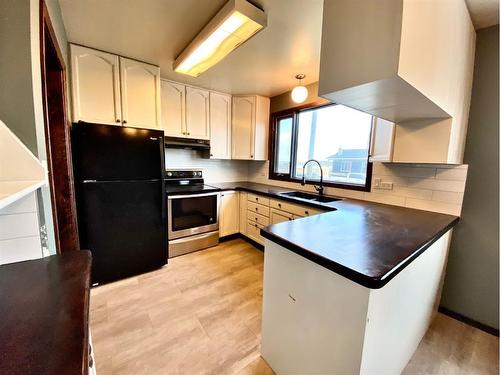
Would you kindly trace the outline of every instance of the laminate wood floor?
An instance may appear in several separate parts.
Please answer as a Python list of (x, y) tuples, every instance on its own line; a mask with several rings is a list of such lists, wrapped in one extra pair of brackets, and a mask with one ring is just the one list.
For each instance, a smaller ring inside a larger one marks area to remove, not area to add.
[[(90, 304), (90, 315), (95, 359), (98, 375), (115, 374), (213, 374), (264, 375), (274, 373), (260, 356), (263, 259), (263, 253), (242, 240), (232, 240), (213, 248), (171, 259), (168, 266), (156, 271), (92, 289)], [(498, 374), (498, 338), (439, 314), (403, 374)]]

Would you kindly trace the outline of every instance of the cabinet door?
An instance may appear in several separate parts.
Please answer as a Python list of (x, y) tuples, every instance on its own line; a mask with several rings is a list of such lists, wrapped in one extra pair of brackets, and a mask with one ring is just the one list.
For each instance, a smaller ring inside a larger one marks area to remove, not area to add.
[(186, 132), (185, 123), (185, 87), (184, 85), (164, 80), (161, 80), (161, 119), (162, 117), (161, 127), (165, 132), (165, 136), (184, 137)]
[(76, 122), (80, 120), (95, 123), (121, 125), (122, 118), (121, 113), (119, 70), (119, 57), (115, 55), (75, 45), (70, 45), (71, 55), (71, 73), (72, 87), (73, 121)]
[(294, 219), (294, 215), (286, 212), (273, 209), (271, 209), (270, 212), (270, 224), (275, 224), (287, 221), (290, 221)]
[(240, 192), (239, 195), (239, 227), (240, 233), (244, 234), (245, 236), (247, 233), (247, 207), (248, 203), (247, 198), (247, 193), (245, 192)]
[(237, 159), (252, 160), (254, 156), (253, 153), (254, 148), (253, 129), (255, 122), (255, 110), (256, 100), (255, 96), (250, 96), (246, 97), (233, 97), (232, 126), (232, 158)]
[(123, 124), (128, 126), (146, 128), (160, 128), (160, 109), (161, 105), (160, 100), (160, 71), (159, 67), (129, 59), (120, 57), (120, 68)]
[(225, 191), (221, 193), (220, 220), (220, 235), (221, 237), (237, 233), (239, 232), (239, 196), (238, 192), (234, 191)]
[(210, 92), (210, 134), (211, 158), (218, 159), (231, 159), (231, 96), (229, 95)]
[(209, 114), (209, 92), (210, 91), (191, 87), (186, 87), (186, 123), (187, 137), (198, 139), (210, 139)]
[(377, 117), (373, 117), (370, 151), (370, 161), (387, 162), (391, 162), (393, 153), (394, 136), (395, 124), (389, 121)]

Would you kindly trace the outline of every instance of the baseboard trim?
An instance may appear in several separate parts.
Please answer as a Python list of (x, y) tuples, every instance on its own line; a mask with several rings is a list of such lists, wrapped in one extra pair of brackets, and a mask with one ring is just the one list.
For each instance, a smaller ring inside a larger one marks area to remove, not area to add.
[(242, 239), (249, 243), (256, 248), (261, 251), (264, 251), (264, 246), (246, 236), (241, 233), (238, 233), (234, 234), (219, 238), (219, 242), (224, 242), (236, 239)]
[(462, 322), (485, 332), (493, 335), (499, 338), (499, 330), (484, 324), (462, 315), (446, 308), (440, 305), (438, 311), (452, 318)]

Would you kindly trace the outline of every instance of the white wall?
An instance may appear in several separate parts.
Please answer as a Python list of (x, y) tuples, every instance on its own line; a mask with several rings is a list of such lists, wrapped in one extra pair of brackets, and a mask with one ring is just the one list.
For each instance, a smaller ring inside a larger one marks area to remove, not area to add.
[(232, 160), (224, 160), (206, 159), (201, 157), (198, 151), (179, 149), (166, 149), (165, 158), (165, 164), (167, 169), (201, 169), (204, 173), (205, 182), (209, 183), (212, 182), (225, 182), (246, 181), (248, 177), (248, 166), (250, 162), (246, 161)]
[[(467, 173), (467, 165), (460, 165), (412, 164), (374, 163), (371, 192), (365, 192), (334, 188), (325, 188), (325, 194), (370, 201), (455, 215), (460, 215)], [(315, 191), (311, 185), (302, 186), (298, 183), (293, 183), (277, 181), (268, 179), (269, 162), (249, 162), (249, 180), (256, 182), (304, 190)], [(383, 182), (393, 182), (393, 190), (376, 189), (373, 185), (375, 178), (381, 178)]]

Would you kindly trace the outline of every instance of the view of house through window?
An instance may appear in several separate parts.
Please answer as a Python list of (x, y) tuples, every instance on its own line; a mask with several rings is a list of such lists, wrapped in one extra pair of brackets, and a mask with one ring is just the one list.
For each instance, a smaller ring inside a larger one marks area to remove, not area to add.
[[(275, 129), (274, 162), (272, 177), (280, 178), (301, 179), (304, 173), (303, 166), (308, 159), (315, 159), (319, 161), (323, 170), (323, 178), (325, 182), (363, 187), (367, 185), (367, 175), (372, 116), (356, 110), (340, 105), (329, 105), (320, 107), (302, 110), (276, 119)], [(319, 179), (320, 175), (319, 166), (315, 163), (309, 163), (306, 168), (306, 179)]]

